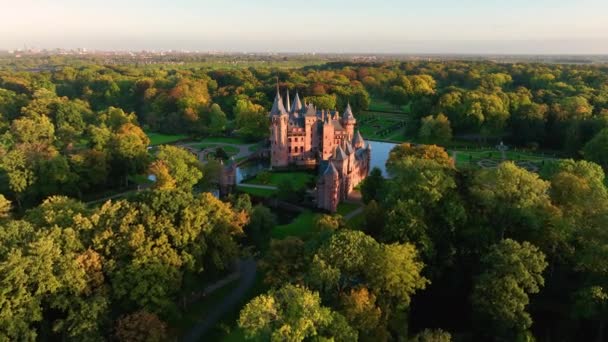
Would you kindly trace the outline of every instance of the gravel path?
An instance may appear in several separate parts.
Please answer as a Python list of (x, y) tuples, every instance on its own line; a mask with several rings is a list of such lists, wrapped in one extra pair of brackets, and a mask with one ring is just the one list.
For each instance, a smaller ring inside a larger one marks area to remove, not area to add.
[(257, 271), (256, 263), (253, 258), (238, 261), (238, 271), (240, 274), (238, 287), (218, 304), (211, 313), (204, 317), (201, 317), (198, 323), (188, 332), (182, 337), (180, 341), (185, 342), (194, 342), (201, 341), (202, 337), (221, 320), (224, 315), (234, 309), (243, 300), (247, 293), (254, 285)]

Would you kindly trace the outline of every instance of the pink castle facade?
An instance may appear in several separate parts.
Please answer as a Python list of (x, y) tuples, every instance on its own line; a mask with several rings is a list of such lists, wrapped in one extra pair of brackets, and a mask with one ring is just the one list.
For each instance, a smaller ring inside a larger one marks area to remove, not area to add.
[(349, 104), (341, 116), (338, 111), (324, 110), (318, 110), (311, 104), (302, 104), (297, 93), (290, 105), (288, 92), (285, 106), (277, 88), (277, 92), (270, 114), (270, 152), (271, 166), (276, 168), (293, 167), (318, 167), (320, 172), (316, 188), (317, 207), (331, 212), (335, 212), (340, 201), (347, 198), (348, 194), (367, 176), (370, 168), (371, 149), (370, 145), (365, 143), (360, 133), (355, 131), (356, 120)]

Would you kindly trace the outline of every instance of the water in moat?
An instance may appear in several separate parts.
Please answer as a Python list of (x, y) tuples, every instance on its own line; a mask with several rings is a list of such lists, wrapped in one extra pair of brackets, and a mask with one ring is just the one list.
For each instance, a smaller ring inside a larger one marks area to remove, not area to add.
[[(367, 141), (367, 143), (371, 144), (372, 151), (371, 164), (371, 168), (378, 167), (382, 172), (383, 176), (388, 177), (386, 170), (385, 165), (391, 150), (396, 144), (392, 143), (375, 141)], [(250, 161), (238, 166), (236, 172), (237, 184), (241, 183), (244, 180), (254, 176), (260, 172), (265, 170), (269, 170), (269, 164), (268, 160), (258, 160), (256, 161)]]
[(385, 164), (389, 156), (389, 154), (392, 149), (397, 144), (393, 143), (374, 141), (367, 141), (371, 146), (372, 149), (371, 154), (371, 166), (370, 170), (376, 167), (381, 170), (384, 177), (388, 177), (386, 170)]

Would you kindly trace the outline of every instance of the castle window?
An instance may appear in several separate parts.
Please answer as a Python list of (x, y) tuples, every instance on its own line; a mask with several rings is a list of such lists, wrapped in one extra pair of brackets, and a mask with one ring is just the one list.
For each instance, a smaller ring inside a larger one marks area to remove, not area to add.
[(288, 142), (291, 142), (291, 138), (288, 138)]
[(291, 153), (291, 146), (288, 147), (288, 152)]

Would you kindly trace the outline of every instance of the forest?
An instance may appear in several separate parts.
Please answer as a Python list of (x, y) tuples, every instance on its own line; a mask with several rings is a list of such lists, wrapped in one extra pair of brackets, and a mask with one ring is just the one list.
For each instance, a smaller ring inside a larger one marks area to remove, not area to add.
[[(123, 341), (175, 341), (186, 335), (193, 305), (200, 301), (198, 291), (230, 274), (237, 260), (255, 260), (257, 275), (255, 289), (202, 340), (315, 341), (495, 341), (606, 340), (608, 316), (608, 193), (605, 172), (608, 168), (608, 65), (497, 63), (486, 61), (384, 61), (380, 62), (312, 61), (224, 64), (216, 60), (150, 64), (129, 62), (105, 63), (97, 58), (53, 57), (0, 57), (0, 340)], [(348, 220), (340, 214), (315, 213), (303, 236), (275, 235), (280, 214), (259, 197), (236, 193), (220, 199), (208, 192), (217, 188), (219, 162), (201, 163), (195, 155), (176, 145), (151, 143), (152, 134), (171, 134), (193, 140), (221, 137), (256, 143), (268, 137), (268, 113), (278, 85), (319, 108), (342, 110), (349, 102), (358, 120), (377, 112), (403, 118), (403, 131), (386, 164), (388, 178), (375, 168), (360, 187), (364, 209), (358, 220)], [(459, 167), (446, 149), (457, 145), (493, 148), (500, 140), (517, 149), (559, 156), (540, 164), (536, 173), (508, 161), (493, 168)], [(137, 180), (151, 174), (156, 181), (141, 188)]]

